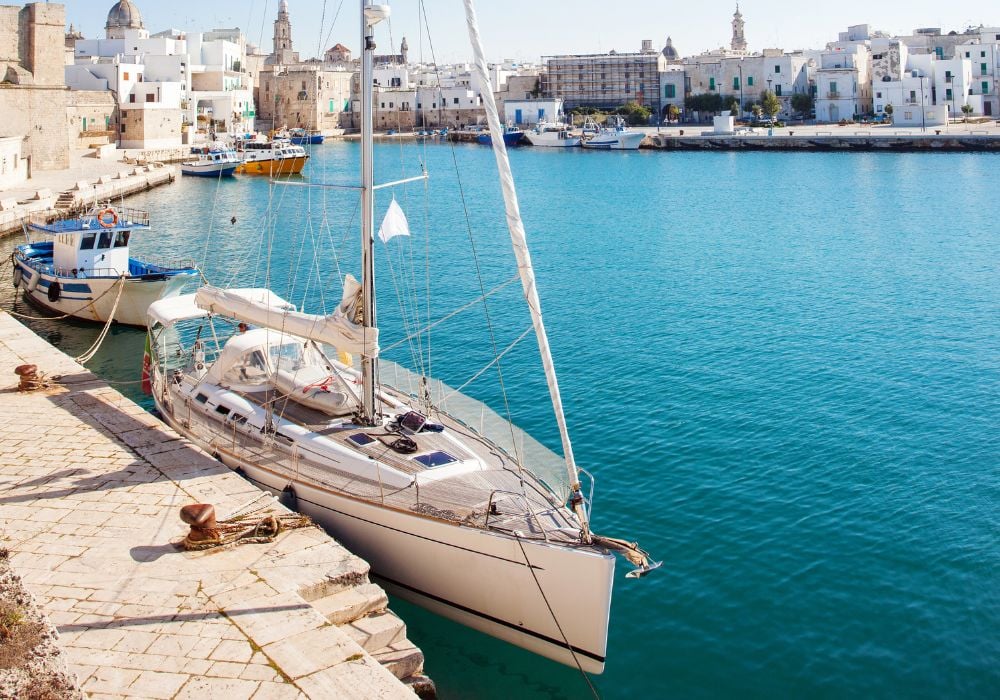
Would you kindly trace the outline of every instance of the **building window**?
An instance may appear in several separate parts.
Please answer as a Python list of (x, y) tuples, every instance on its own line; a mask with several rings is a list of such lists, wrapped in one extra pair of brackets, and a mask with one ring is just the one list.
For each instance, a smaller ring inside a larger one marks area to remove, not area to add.
[(145, 101), (148, 103), (151, 103), (155, 101), (155, 96), (151, 94), (148, 94), (144, 97), (146, 97)]
[(910, 91), (910, 96), (909, 100), (912, 104), (916, 102), (916, 92), (914, 91)]
[(664, 97), (668, 99), (676, 97), (676, 86), (671, 84), (665, 85)]
[(876, 92), (876, 99), (882, 99), (882, 93), (880, 92)]
[(302, 90), (306, 90), (306, 81), (302, 81), (301, 88)]
[(733, 80), (733, 90), (739, 90), (740, 88), (740, 84), (739, 79), (738, 77), (734, 77)]
[(989, 90), (989, 85), (988, 81), (983, 81), (981, 84), (982, 90), (982, 94), (984, 95), (988, 94)]
[(454, 98), (453, 99), (453, 104), (458, 105), (459, 103), (459, 99), (460, 98), (456, 97)]
[(774, 72), (775, 74), (779, 74), (781, 73), (781, 69), (780, 65), (775, 65), (774, 68)]
[(947, 90), (946, 88), (946, 100), (952, 100), (953, 98), (953, 93), (952, 89), (948, 88)]
[(129, 97), (129, 102), (131, 103), (135, 103), (136, 101), (136, 97), (134, 94), (130, 94)]
[(714, 92), (715, 88), (715, 78), (710, 78), (709, 85), (709, 90)]
[(128, 79), (129, 81), (129, 72), (123, 72), (123, 80), (127, 81)]
[(981, 74), (983, 75), (987, 74), (987, 63), (981, 63)]
[(385, 109), (385, 105), (386, 106), (384, 102), (382, 102), (381, 105), (381, 109)]
[(754, 80), (752, 76), (748, 76), (750, 77), (747, 77), (747, 86), (751, 88), (754, 84)]
[(775, 95), (777, 96), (781, 96), (782, 94), (782, 86), (779, 84), (775, 86)]
[(832, 96), (836, 96), (838, 93), (837, 84), (835, 81), (831, 81), (829, 85), (829, 91)]
[(981, 57), (984, 58), (986, 57), (986, 53), (985, 51), (981, 51)]

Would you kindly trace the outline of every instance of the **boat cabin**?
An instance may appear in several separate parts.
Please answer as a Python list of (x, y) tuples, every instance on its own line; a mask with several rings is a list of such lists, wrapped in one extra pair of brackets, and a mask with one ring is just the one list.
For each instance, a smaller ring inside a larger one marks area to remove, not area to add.
[(35, 231), (52, 235), (52, 265), (58, 275), (72, 277), (116, 277), (130, 273), (129, 241), (134, 230), (149, 228), (148, 214), (134, 209), (108, 207), (80, 217), (53, 222), (49, 224), (31, 226)]

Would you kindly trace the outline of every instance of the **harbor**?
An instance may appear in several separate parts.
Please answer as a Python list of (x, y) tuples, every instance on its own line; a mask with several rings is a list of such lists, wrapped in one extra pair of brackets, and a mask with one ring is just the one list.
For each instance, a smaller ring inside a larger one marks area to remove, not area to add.
[[(183, 505), (211, 503), (222, 517), (252, 505), (285, 514), (288, 510), (178, 436), (139, 406), (4, 313), (0, 313), (0, 448), (0, 525), (13, 569), (57, 633), (57, 645), (84, 694), (105, 697), (187, 698), (208, 694), (236, 698), (324, 698), (344, 696), (391, 698), (433, 697), (433, 684), (422, 675), (423, 655), (406, 638), (405, 625), (387, 609), (386, 594), (369, 580), (369, 566), (314, 526), (282, 532), (271, 542), (189, 552), (180, 546), (189, 528), (179, 517)], [(32, 392), (18, 391), (15, 367), (35, 363), (45, 386)]]

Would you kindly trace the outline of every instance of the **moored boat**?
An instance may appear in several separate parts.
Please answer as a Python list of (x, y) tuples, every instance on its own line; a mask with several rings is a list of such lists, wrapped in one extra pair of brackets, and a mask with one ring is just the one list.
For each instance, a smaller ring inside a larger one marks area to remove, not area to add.
[(180, 168), (183, 175), (207, 177), (218, 177), (231, 176), (242, 161), (238, 154), (233, 149), (216, 146), (192, 148), (192, 154), (198, 156), (196, 160), (182, 162)]
[(316, 145), (323, 144), (325, 140), (325, 136), (318, 130), (308, 130), (300, 128), (295, 128), (290, 130), (289, 135), (289, 139), (293, 145)]
[(242, 150), (243, 162), (235, 168), (238, 174), (275, 176), (296, 174), (300, 174), (304, 168), (309, 158), (309, 154), (301, 147), (281, 138), (266, 142), (250, 141), (242, 144)]
[[(637, 578), (657, 567), (636, 544), (599, 536), (590, 530), (591, 493), (582, 486), (589, 476), (574, 460), (506, 152), (485, 58), (475, 39), (476, 69), (482, 85), (516, 261), (565, 453), (560, 457), (480, 403), (429, 377), (413, 373), (380, 357), (374, 281), (375, 191), (427, 179), (427, 174), (378, 185), (374, 184), (373, 99), (374, 27), (389, 16), (389, 7), (361, 0), (362, 20), (360, 185), (314, 185), (360, 191), (361, 282), (346, 274), (340, 300), (331, 314), (309, 314), (265, 288), (221, 289), (205, 285), (194, 294), (161, 301), (150, 307), (151, 390), (159, 412), (171, 426), (250, 480), (285, 497), (372, 564), (373, 571), (390, 590), (464, 624), (588, 672), (600, 673), (604, 667), (616, 555), (621, 552), (636, 568), (627, 575)], [(394, 199), (377, 234), (382, 242), (410, 234), (404, 215)], [(467, 0), (471, 37), (479, 34)]]
[(645, 137), (644, 133), (627, 128), (620, 116), (613, 125), (600, 127), (595, 133), (589, 136), (585, 135), (581, 145), (585, 148), (608, 150), (637, 150)]
[[(509, 147), (519, 145), (525, 135), (523, 131), (513, 126), (505, 126), (503, 132), (502, 137), (505, 145)], [(492, 145), (492, 136), (491, 132), (487, 130), (478, 134), (476, 138), (477, 142), (482, 145)]]
[(581, 134), (574, 132), (568, 125), (560, 123), (541, 122), (533, 128), (525, 132), (524, 137), (532, 146), (547, 147), (578, 147), (581, 143)]
[(111, 319), (122, 324), (146, 327), (148, 308), (154, 301), (178, 295), (186, 284), (197, 278), (199, 270), (192, 264), (160, 265), (130, 257), (129, 246), (132, 234), (149, 229), (149, 214), (135, 209), (109, 206), (83, 215), (53, 221), (33, 220), (29, 226), (33, 232), (51, 238), (18, 245), (14, 253), (14, 285), (22, 290), (25, 298), (32, 303), (49, 311), (85, 321), (105, 322)]

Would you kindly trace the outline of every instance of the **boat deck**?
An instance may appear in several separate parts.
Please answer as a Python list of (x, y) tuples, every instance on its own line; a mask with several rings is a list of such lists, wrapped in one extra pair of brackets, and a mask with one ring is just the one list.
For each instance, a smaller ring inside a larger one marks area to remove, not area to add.
[[(533, 474), (518, 469), (517, 463), (485, 439), (445, 414), (435, 414), (432, 419), (446, 426), (443, 432), (406, 433), (418, 446), (417, 454), (442, 451), (461, 461), (479, 463), (480, 469), (440, 478), (428, 475), (435, 470), (392, 448), (392, 443), (402, 434), (388, 431), (384, 426), (368, 427), (331, 417), (279, 395), (270, 390), (240, 394), (253, 403), (271, 408), (275, 416), (302, 426), (368, 458), (416, 477), (415, 484), (397, 490), (311, 459), (306, 451), (293, 448), (294, 442), (280, 433), (264, 435), (254, 428), (238, 430), (235, 426), (227, 425), (229, 439), (222, 438), (221, 421), (191, 406), (190, 411), (178, 407), (178, 413), (202, 439), (242, 460), (252, 462), (293, 481), (304, 481), (330, 490), (395, 508), (472, 526), (519, 533), (526, 538), (578, 542), (580, 532), (573, 516)], [(373, 440), (364, 446), (350, 439), (362, 433)], [(404, 400), (401, 394), (393, 400)]]

